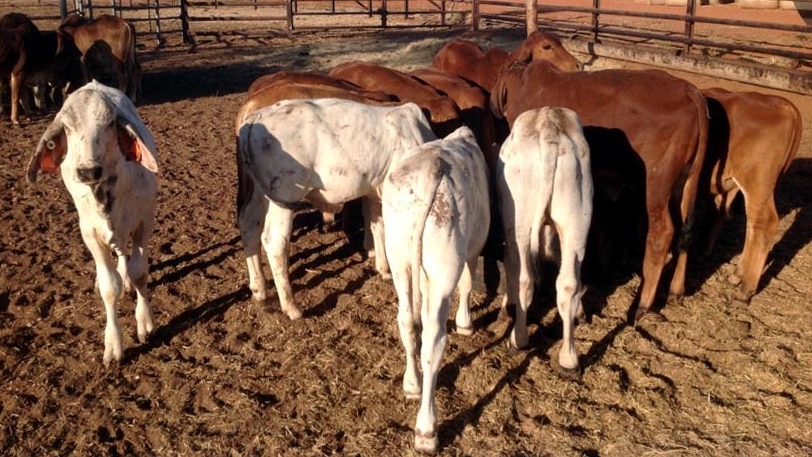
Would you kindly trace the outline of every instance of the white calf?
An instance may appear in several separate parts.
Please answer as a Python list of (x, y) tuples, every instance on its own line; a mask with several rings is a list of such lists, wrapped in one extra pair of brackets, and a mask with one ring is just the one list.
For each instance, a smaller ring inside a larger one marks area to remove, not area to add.
[(528, 343), (526, 313), (534, 294), (534, 281), (537, 277), (541, 250), (550, 245), (542, 238), (545, 225), (551, 224), (559, 238), (560, 268), (556, 283), (556, 299), (558, 311), (563, 323), (563, 341), (559, 356), (559, 364), (566, 374), (577, 374), (579, 369), (578, 357), (573, 338), (574, 320), (581, 306), (582, 285), (580, 275), (592, 213), (593, 186), (590, 168), (589, 147), (583, 135), (581, 123), (576, 113), (570, 109), (546, 107), (525, 112), (517, 118), (509, 136), (502, 147), (496, 169), (496, 183), (506, 237), (505, 258), (507, 302), (515, 305), (518, 296), (519, 303), (510, 342), (515, 348), (524, 348)]
[(288, 274), (289, 247), (293, 216), (293, 205), (305, 199), (323, 211), (337, 212), (345, 202), (364, 196), (371, 217), (370, 224), (375, 243), (376, 265), (379, 271), (386, 272), (388, 268), (383, 247), (383, 229), (380, 214), (380, 188), (392, 163), (405, 152), (423, 143), (436, 139), (419, 107), (411, 103), (394, 107), (375, 107), (340, 99), (319, 99), (315, 100), (286, 100), (256, 111), (246, 118), (239, 129), (238, 145), (241, 205), (238, 209), (238, 221), (246, 255), (250, 285), (255, 300), (262, 301), (266, 296), (266, 288), (259, 258), (261, 241), (268, 256), (282, 309), (292, 319), (300, 318), (301, 312), (294, 300)]
[[(407, 398), (422, 398), (415, 426), (415, 449), (426, 452), (435, 452), (437, 447), (435, 403), (436, 382), (446, 343), (446, 320), (454, 288), (459, 284), (460, 302), (456, 318), (457, 328), (472, 329), (468, 304), (477, 258), (487, 237), (490, 220), (488, 180), (485, 162), (474, 135), (467, 127), (462, 127), (444, 139), (426, 143), (396, 164), (383, 186), (382, 203), (386, 251), (399, 301), (398, 325), (406, 353), (406, 366), (402, 387)], [(420, 357), (423, 371), (422, 389), (417, 367), (417, 341), (416, 328), (422, 326)]]
[[(51, 173), (60, 168), (63, 181), (76, 206), (82, 236), (95, 261), (98, 287), (106, 310), (104, 365), (123, 356), (122, 335), (117, 316), (117, 304), (123, 293), (134, 285), (137, 295), (135, 314), (139, 340), (143, 343), (153, 328), (153, 318), (147, 296), (148, 264), (148, 241), (154, 225), (157, 189), (157, 170), (155, 141), (128, 98), (120, 91), (92, 81), (70, 95), (40, 140), (37, 149), (28, 166), (27, 177), (30, 182), (36, 182), (40, 173)], [(127, 260), (128, 244), (132, 242), (131, 257)], [(117, 266), (112, 256), (117, 256)]]

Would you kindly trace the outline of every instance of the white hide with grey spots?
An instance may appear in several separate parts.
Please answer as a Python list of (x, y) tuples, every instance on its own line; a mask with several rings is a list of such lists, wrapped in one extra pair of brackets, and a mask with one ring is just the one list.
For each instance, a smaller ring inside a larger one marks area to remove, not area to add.
[(43, 135), (28, 166), (27, 177), (30, 182), (36, 182), (40, 174), (56, 172), (57, 167), (78, 211), (81, 234), (95, 261), (98, 289), (104, 303), (107, 320), (104, 335), (105, 346), (103, 360), (105, 366), (112, 360), (120, 361), (123, 355), (122, 335), (117, 316), (118, 303), (122, 296), (134, 286), (137, 294), (135, 314), (139, 339), (142, 343), (153, 329), (153, 318), (147, 295), (148, 265), (148, 242), (154, 226), (157, 195), (157, 156), (154, 138), (138, 115), (134, 106), (124, 93), (94, 81), (72, 93)]
[(575, 316), (581, 308), (582, 286), (580, 272), (585, 253), (592, 212), (593, 185), (590, 167), (590, 151), (583, 134), (580, 119), (574, 111), (564, 108), (547, 107), (528, 111), (517, 117), (509, 136), (502, 146), (496, 168), (495, 179), (505, 232), (505, 264), (507, 303), (514, 304), (519, 303), (510, 340), (512, 346), (523, 349), (528, 343), (526, 313), (532, 299), (542, 252), (552, 244), (548, 236), (555, 235), (558, 239), (559, 272), (556, 282), (556, 300), (558, 311), (563, 323), (563, 340), (559, 355), (559, 364), (563, 374), (577, 376), (579, 372), (579, 364), (573, 336)]
[(340, 99), (318, 99), (314, 100), (287, 100), (259, 110), (247, 117), (239, 128), (238, 153), (241, 192), (246, 192), (238, 209), (238, 221), (246, 256), (251, 291), (256, 301), (266, 300), (266, 286), (259, 257), (261, 243), (267, 253), (282, 310), (293, 320), (303, 315), (294, 300), (288, 274), (289, 249), (294, 209), (299, 202), (308, 201), (322, 211), (336, 212), (348, 201), (364, 197), (364, 208), (374, 240), (376, 269), (383, 274), (387, 274), (388, 266), (383, 246), (383, 223), (380, 216), (380, 188), (391, 166), (402, 154), (419, 145), (435, 139), (428, 122), (418, 106), (412, 103), (391, 107), (375, 107)]
[[(432, 453), (437, 450), (437, 420), (435, 410), (436, 383), (446, 343), (446, 321), (455, 288), (459, 287), (460, 302), (456, 316), (457, 331), (468, 333), (473, 329), (469, 312), (469, 300), (477, 259), (487, 238), (490, 221), (490, 203), (487, 169), (483, 155), (471, 130), (466, 127), (462, 127), (445, 138), (424, 144), (397, 163), (385, 181), (382, 192), (382, 211), (384, 223), (386, 252), (399, 301), (398, 326), (406, 354), (406, 366), (403, 382), (405, 397), (422, 400), (415, 424), (415, 449)], [(423, 343), (419, 353), (423, 373), (421, 382), (417, 366), (418, 342)], [(417, 331), (421, 326), (423, 331), (418, 339)]]

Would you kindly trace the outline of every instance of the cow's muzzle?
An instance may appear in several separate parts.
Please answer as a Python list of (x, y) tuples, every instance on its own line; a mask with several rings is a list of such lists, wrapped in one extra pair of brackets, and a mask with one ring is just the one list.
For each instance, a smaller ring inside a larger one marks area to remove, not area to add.
[(102, 178), (103, 170), (101, 166), (92, 166), (90, 167), (77, 168), (76, 171), (77, 177), (80, 182), (87, 184), (98, 182)]

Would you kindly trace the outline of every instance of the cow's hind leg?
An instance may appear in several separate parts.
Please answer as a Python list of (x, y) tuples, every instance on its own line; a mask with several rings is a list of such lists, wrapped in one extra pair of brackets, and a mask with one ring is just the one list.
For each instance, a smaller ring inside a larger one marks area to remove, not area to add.
[[(428, 288), (428, 300), (424, 300), (425, 305), (422, 310), (423, 324), (421, 339), (421, 362), (423, 373), (423, 392), (415, 426), (415, 449), (422, 452), (435, 453), (438, 447), (436, 405), (435, 399), (437, 379), (441, 365), (445, 348), (447, 344), (446, 322), (448, 315), (450, 298), (456, 284), (456, 278), (446, 278), (433, 276)], [(455, 279), (450, 282), (446, 279)]]
[(289, 252), (293, 218), (293, 211), (282, 207), (270, 200), (266, 219), (269, 230), (263, 231), (262, 241), (267, 253), (279, 298), (282, 311), (291, 319), (299, 319), (303, 314), (296, 304), (293, 295), (289, 277)]
[(239, 209), (238, 224), (243, 245), (249, 277), (249, 285), (254, 301), (263, 302), (267, 299), (267, 287), (261, 264), (261, 235), (270, 229), (268, 201), (265, 197), (252, 190), (251, 194), (243, 207)]
[(741, 258), (736, 269), (736, 279), (740, 279), (739, 290), (734, 299), (748, 303), (757, 289), (759, 280), (768, 256), (771, 244), (777, 230), (779, 219), (772, 194), (762, 200), (753, 195), (745, 194), (746, 221), (746, 231), (745, 242)]
[(559, 353), (559, 365), (561, 374), (568, 378), (579, 378), (580, 370), (574, 335), (575, 321), (581, 308), (581, 286), (580, 269), (584, 259), (587, 233), (575, 227), (569, 228), (562, 228), (556, 223), (560, 241), (560, 268), (556, 282), (556, 300), (558, 312), (563, 324), (563, 336), (562, 343)]
[(666, 203), (658, 209), (649, 209), (649, 224), (643, 263), (642, 279), (640, 287), (638, 308), (635, 315), (635, 320), (641, 318), (653, 305), (659, 282), (664, 266), (669, 247), (673, 237), (674, 229)]
[(472, 335), (474, 332), (474, 327), (471, 319), (470, 310), (470, 297), (472, 288), (473, 278), (476, 273), (477, 261), (476, 257), (465, 262), (458, 286), (459, 292), (459, 303), (455, 317), (456, 333), (463, 335)]

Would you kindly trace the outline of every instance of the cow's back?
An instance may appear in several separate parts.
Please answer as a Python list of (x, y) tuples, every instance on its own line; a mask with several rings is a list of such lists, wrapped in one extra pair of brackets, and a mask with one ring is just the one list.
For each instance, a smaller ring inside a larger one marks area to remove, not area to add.
[(287, 100), (259, 110), (248, 116), (239, 129), (239, 155), (252, 163), (251, 172), (263, 179), (256, 179), (257, 185), (275, 184), (262, 190), (273, 200), (285, 203), (295, 203), (306, 197), (312, 200), (340, 203), (375, 193), (394, 157), (413, 147), (435, 138), (419, 108), (413, 104), (391, 107), (375, 107), (345, 100), (331, 99), (313, 100)]

